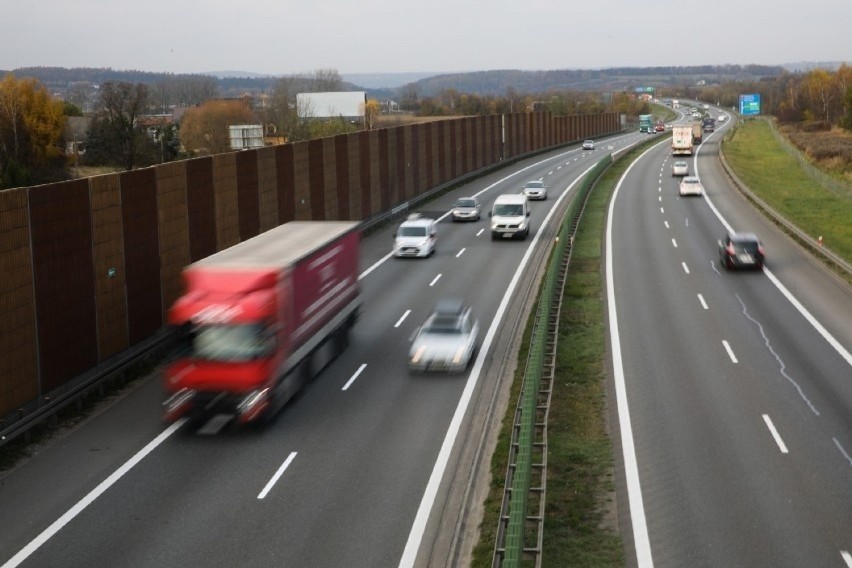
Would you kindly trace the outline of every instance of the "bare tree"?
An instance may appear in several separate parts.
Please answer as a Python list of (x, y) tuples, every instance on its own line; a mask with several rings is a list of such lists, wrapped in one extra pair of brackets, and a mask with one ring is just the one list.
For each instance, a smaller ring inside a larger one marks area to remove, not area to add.
[(136, 161), (137, 151), (145, 135), (137, 126), (137, 117), (147, 109), (148, 95), (148, 88), (142, 83), (133, 84), (124, 82), (108, 82), (101, 85), (98, 107), (98, 118), (102, 121), (109, 153), (113, 155), (126, 170), (132, 170)]

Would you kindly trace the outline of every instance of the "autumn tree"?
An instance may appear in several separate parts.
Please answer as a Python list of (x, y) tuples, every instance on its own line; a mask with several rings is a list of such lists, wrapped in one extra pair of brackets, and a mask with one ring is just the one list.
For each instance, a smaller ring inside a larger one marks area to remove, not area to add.
[(257, 123), (257, 118), (244, 100), (210, 100), (199, 106), (188, 110), (184, 115), (181, 123), (180, 134), (181, 142), (189, 154), (200, 155), (222, 153), (230, 151), (229, 126), (234, 125)]
[(381, 112), (381, 106), (378, 100), (373, 98), (367, 100), (364, 106), (364, 121), (366, 130), (373, 130), (375, 127), (379, 116)]
[(92, 153), (88, 160), (100, 157), (103, 163), (117, 163), (127, 170), (132, 170), (138, 163), (139, 154), (151, 141), (137, 123), (138, 117), (146, 112), (148, 101), (148, 90), (146, 85), (139, 83), (135, 84), (124, 82), (106, 82), (101, 87), (97, 105), (98, 111), (91, 125), (88, 136), (87, 151)]
[(65, 165), (61, 145), (62, 133), (66, 120), (63, 110), (63, 102), (52, 99), (46, 89), (34, 79), (17, 79), (11, 74), (7, 74), (0, 82), (0, 188), (52, 181), (63, 178)]

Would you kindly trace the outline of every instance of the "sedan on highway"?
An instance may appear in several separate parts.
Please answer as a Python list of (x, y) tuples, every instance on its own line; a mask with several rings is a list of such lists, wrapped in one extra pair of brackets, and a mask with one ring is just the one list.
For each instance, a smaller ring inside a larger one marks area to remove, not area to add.
[(414, 372), (441, 372), (445, 373), (462, 372), (467, 368), (475, 351), (479, 327), (477, 321), (473, 319), (470, 307), (464, 305), (459, 299), (440, 300), (432, 312), (418, 332), (410, 348), (408, 359), (408, 368)]
[(682, 196), (690, 195), (701, 196), (703, 193), (703, 186), (699, 178), (694, 176), (687, 176), (682, 179), (679, 185), (679, 195)]
[(532, 180), (525, 183), (522, 189), (523, 194), (530, 200), (547, 200), (547, 191), (548, 187), (540, 180)]
[(593, 140), (585, 140), (582, 145), (582, 149), (585, 150), (594, 150), (595, 148), (595, 144)]
[(689, 172), (688, 163), (685, 161), (675, 161), (672, 165), (671, 171), (673, 177), (678, 176), (688, 176)]
[(477, 197), (462, 197), (457, 200), (452, 210), (451, 215), (452, 221), (479, 221), (481, 214), (481, 207)]
[(739, 269), (752, 269), (759, 270), (763, 267), (765, 255), (763, 247), (757, 236), (753, 233), (739, 232), (741, 233), (727, 233), (724, 238), (718, 241), (720, 260), (721, 264), (728, 270)]

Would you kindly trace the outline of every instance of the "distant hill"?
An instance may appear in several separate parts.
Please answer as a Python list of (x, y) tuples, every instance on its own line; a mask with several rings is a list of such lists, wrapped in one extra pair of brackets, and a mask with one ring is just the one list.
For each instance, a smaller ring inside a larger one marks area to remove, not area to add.
[(658, 87), (691, 84), (701, 81), (712, 83), (734, 80), (759, 80), (764, 77), (776, 76), (784, 71), (781, 66), (745, 65), (721, 65), (717, 66), (625, 68), (532, 71), (516, 70), (499, 70), (439, 75), (418, 80), (401, 87), (400, 91), (414, 91), (420, 96), (432, 97), (444, 90), (451, 89), (461, 92), (503, 96), (510, 87), (520, 93), (543, 93), (554, 90), (598, 91), (629, 90), (639, 87)]
[[(510, 87), (520, 93), (537, 94), (557, 90), (593, 91), (599, 92), (632, 90), (639, 87), (653, 87), (678, 86), (702, 83), (709, 84), (727, 81), (756, 81), (766, 77), (774, 77), (785, 71), (792, 72), (806, 71), (818, 67), (836, 70), (840, 63), (799, 62), (776, 66), (754, 65), (724, 65), (649, 67), (626, 67), (602, 69), (522, 70), (495, 70), (445, 74), (422, 72), (396, 73), (359, 73), (342, 75), (344, 90), (365, 91), (369, 97), (381, 100), (398, 99), (405, 93), (415, 93), (420, 97), (432, 97), (447, 89), (487, 96), (504, 96)], [(102, 84), (107, 81), (119, 81), (152, 84), (177, 78), (214, 80), (221, 96), (232, 97), (248, 93), (270, 92), (280, 77), (243, 71), (213, 71), (195, 74), (160, 73), (106, 68), (29, 67), (11, 70), (17, 77), (32, 77), (38, 80), (52, 92), (61, 95), (76, 83)], [(7, 72), (0, 70), (0, 77)]]

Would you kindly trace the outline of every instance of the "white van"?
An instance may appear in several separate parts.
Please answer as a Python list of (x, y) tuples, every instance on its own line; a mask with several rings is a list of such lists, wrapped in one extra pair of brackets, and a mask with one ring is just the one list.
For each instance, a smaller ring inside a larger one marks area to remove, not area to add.
[(529, 233), (529, 218), (530, 212), (527, 197), (522, 194), (505, 194), (497, 197), (489, 214), (492, 240), (500, 238), (512, 238), (517, 236), (524, 240)]

